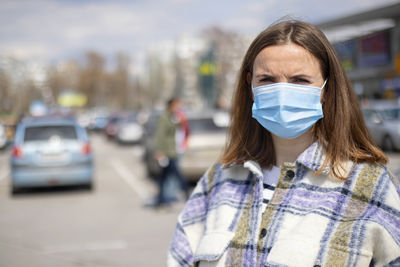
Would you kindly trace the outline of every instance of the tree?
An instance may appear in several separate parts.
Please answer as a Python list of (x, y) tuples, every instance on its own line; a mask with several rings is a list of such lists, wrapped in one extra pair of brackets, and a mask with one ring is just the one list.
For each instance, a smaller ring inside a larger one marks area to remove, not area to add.
[(47, 76), (47, 86), (50, 90), (52, 101), (50, 104), (56, 104), (57, 98), (63, 90), (68, 89), (74, 89), (79, 88), (79, 77), (81, 72), (81, 68), (76, 61), (68, 61), (55, 66), (51, 66), (48, 71)]
[(131, 106), (130, 97), (129, 90), (130, 92), (129, 77), (129, 69), (130, 59), (128, 55), (124, 53), (120, 52), (116, 54), (116, 70), (114, 74), (114, 80), (116, 92), (117, 99), (116, 99), (119, 104), (120, 104), (122, 108), (127, 108)]
[(238, 71), (247, 46), (247, 41), (236, 33), (222, 29), (218, 27), (211, 27), (204, 30), (202, 34), (209, 44), (214, 47), (214, 53), (216, 68), (215, 87), (216, 101), (217, 101), (216, 105), (223, 108), (228, 108), (235, 85), (236, 81), (236, 76)]
[(105, 61), (103, 56), (98, 53), (93, 51), (88, 51), (85, 56), (86, 62), (86, 66), (84, 66), (79, 76), (78, 91), (84, 93), (88, 98), (88, 105), (91, 106), (101, 105), (105, 105), (106, 99), (104, 99), (102, 93), (99, 94), (99, 91), (102, 92), (102, 86), (104, 86), (104, 80), (105, 76), (104, 69), (104, 65)]
[(12, 96), (11, 87), (11, 83), (10, 78), (6, 72), (2, 70), (0, 70), (0, 101), (1, 99), (0, 106), (0, 111), (10, 111), (11, 107)]

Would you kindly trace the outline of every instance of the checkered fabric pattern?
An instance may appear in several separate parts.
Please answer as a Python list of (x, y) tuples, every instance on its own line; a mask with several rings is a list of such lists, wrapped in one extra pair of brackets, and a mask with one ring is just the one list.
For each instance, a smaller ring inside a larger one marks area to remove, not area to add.
[(320, 167), (324, 159), (324, 153), (319, 143), (314, 143), (299, 156), (295, 163), (286, 163), (281, 166), (280, 177), (272, 198), (266, 207), (262, 205), (263, 197), (263, 173), (258, 164), (250, 161), (225, 167), (219, 163), (212, 166), (200, 180), (182, 212), (179, 216), (177, 226), (168, 252), (168, 266), (400, 266), (400, 186), (398, 180), (390, 175), (385, 166), (364, 163), (358, 164), (348, 162), (343, 166), (348, 178), (345, 182), (334, 178), (327, 167), (319, 176), (312, 175)]

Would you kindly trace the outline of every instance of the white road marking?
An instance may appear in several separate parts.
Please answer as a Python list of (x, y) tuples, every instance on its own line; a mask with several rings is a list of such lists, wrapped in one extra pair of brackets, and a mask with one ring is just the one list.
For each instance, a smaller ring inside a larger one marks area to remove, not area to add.
[(137, 147), (133, 147), (130, 151), (133, 155), (139, 158), (143, 156), (144, 154), (144, 149), (143, 147), (135, 146)]
[(120, 250), (125, 249), (128, 247), (128, 243), (126, 241), (122, 240), (111, 240), (109, 241), (100, 241), (81, 244), (69, 244), (56, 246), (52, 246), (44, 247), (42, 252), (44, 253), (42, 254), (50, 254), (67, 252), (86, 251), (95, 251), (116, 250)]
[(10, 175), (10, 172), (8, 171), (3, 171), (5, 172), (0, 173), (0, 181), (6, 178)]
[(113, 159), (110, 163), (115, 170), (119, 175), (119, 176), (125, 180), (125, 181), (142, 200), (146, 199), (148, 195), (146, 192), (148, 191), (141, 181), (120, 161), (117, 159)]

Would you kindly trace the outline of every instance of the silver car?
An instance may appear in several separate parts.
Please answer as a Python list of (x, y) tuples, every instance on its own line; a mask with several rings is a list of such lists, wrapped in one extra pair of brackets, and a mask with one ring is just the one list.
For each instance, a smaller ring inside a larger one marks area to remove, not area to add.
[(116, 139), (119, 144), (136, 144), (141, 142), (143, 135), (143, 130), (142, 125), (139, 124), (136, 118), (136, 115), (131, 114), (123, 118), (118, 122), (117, 129)]
[(6, 147), (7, 146), (7, 142), (6, 127), (2, 123), (0, 120), (0, 149), (2, 149)]
[(188, 180), (193, 181), (197, 181), (205, 172), (213, 164), (217, 161), (221, 154), (225, 144), (227, 127), (229, 119), (227, 114), (223, 113), (216, 113), (212, 114), (199, 114), (188, 117), (190, 128), (190, 132), (187, 150), (181, 155), (180, 164), (183, 173), (184, 173)]
[[(183, 174), (189, 181), (196, 182), (212, 164), (217, 161), (225, 144), (227, 127), (229, 120), (228, 114), (223, 112), (205, 112), (197, 113), (187, 113), (187, 118), (189, 123), (190, 133), (188, 141), (188, 146), (185, 152), (179, 158), (179, 164)], [(154, 158), (155, 133), (157, 120), (160, 114), (156, 113), (151, 116), (145, 127), (144, 141), (143, 141), (145, 149), (144, 158), (149, 176), (154, 178), (158, 176), (161, 170), (160, 165)]]
[(89, 189), (92, 189), (93, 177), (93, 159), (88, 136), (85, 129), (80, 126), (74, 119), (62, 117), (41, 117), (39, 118), (25, 118), (18, 125), (12, 150), (11, 163), (12, 193), (16, 193), (20, 189), (26, 187), (52, 186), (65, 185), (82, 185)]
[(368, 128), (375, 142), (379, 146), (384, 150), (389, 151), (400, 150), (400, 107), (392, 106), (387, 105), (386, 107), (364, 108), (362, 111)]

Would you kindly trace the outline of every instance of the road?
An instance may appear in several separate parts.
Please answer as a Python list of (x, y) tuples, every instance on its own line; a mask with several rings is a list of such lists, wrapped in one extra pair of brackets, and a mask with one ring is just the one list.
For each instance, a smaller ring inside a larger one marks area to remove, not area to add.
[[(184, 207), (182, 202), (175, 204), (173, 208), (165, 210), (154, 210), (143, 206), (156, 191), (156, 187), (146, 176), (140, 159), (142, 151), (140, 146), (130, 146), (122, 147), (107, 141), (101, 136), (92, 134), (92, 143), (96, 164), (95, 187), (93, 191), (76, 188), (29, 191), (13, 197), (10, 194), (10, 181), (8, 165), (9, 151), (0, 151), (0, 267), (52, 267), (91, 266), (107, 267), (140, 266), (165, 266), (167, 247), (172, 236), (178, 213)], [(394, 168), (400, 165), (400, 153), (391, 153), (389, 167)]]
[(155, 210), (146, 208), (142, 205), (155, 193), (156, 187), (146, 176), (140, 160), (141, 148), (137, 146), (122, 147), (106, 141), (100, 136), (92, 136), (92, 143), (96, 164), (95, 187), (92, 192), (78, 188), (27, 191), (14, 197), (10, 195), (10, 182), (8, 164), (9, 156), (7, 151), (0, 153), (0, 267), (21, 267), (108, 266), (112, 267), (127, 266), (165, 266), (167, 247), (172, 236), (178, 213), (183, 207), (183, 203), (177, 203), (173, 208), (165, 210)]

